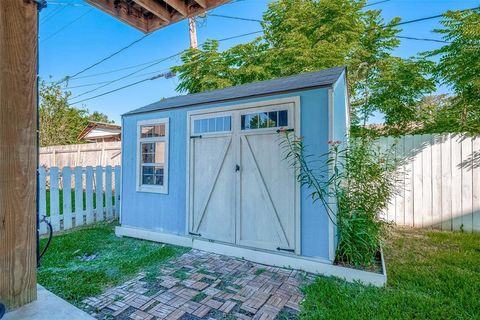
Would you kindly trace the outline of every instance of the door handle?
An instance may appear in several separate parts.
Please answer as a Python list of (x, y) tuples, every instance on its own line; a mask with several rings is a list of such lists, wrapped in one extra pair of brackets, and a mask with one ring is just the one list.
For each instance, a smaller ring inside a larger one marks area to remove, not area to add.
[(236, 163), (235, 170), (236, 172), (240, 171), (240, 166), (237, 164)]

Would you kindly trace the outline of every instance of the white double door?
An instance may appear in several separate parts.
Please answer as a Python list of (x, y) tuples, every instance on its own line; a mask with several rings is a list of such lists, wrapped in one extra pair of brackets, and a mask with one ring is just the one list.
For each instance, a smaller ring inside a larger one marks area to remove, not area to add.
[(271, 250), (294, 251), (296, 247), (296, 190), (297, 186), (294, 171), (285, 158), (285, 151), (281, 145), (282, 135), (277, 132), (280, 127), (293, 130), (295, 121), (294, 104), (290, 103), (262, 108), (245, 109), (228, 112), (194, 115), (189, 118), (191, 124), (189, 178), (189, 230), (190, 234), (206, 239)]

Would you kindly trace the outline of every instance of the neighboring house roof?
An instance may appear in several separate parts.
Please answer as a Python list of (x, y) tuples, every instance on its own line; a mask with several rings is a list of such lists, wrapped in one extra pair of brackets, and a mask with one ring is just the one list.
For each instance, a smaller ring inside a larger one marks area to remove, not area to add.
[(90, 121), (89, 123), (83, 130), (78, 137), (79, 140), (90, 141), (106, 140), (111, 139), (120, 140), (121, 132), (121, 126), (116, 124), (100, 122)]
[(176, 108), (196, 105), (224, 101), (262, 96), (312, 88), (324, 87), (333, 85), (347, 68), (343, 66), (323, 70), (316, 72), (305, 73), (298, 75), (263, 81), (205, 92), (168, 98), (126, 113), (124, 115), (136, 114), (166, 109)]

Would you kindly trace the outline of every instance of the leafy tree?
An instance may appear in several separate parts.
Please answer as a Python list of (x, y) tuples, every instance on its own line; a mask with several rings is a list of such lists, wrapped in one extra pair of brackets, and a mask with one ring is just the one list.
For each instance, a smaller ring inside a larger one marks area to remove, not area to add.
[(424, 54), (429, 57), (439, 57), (439, 61), (434, 71), (435, 76), (443, 83), (451, 87), (454, 91), (456, 96), (452, 98), (451, 104), (449, 108), (444, 108), (437, 118), (438, 127), (448, 131), (462, 131), (474, 134), (480, 133), (480, 13), (480, 9), (478, 9), (463, 12), (459, 11), (449, 11), (444, 14), (444, 19), (440, 21), (444, 28), (435, 30), (434, 31), (442, 35), (444, 40), (450, 42), (436, 50)]
[(39, 111), (40, 131), (40, 145), (44, 146), (74, 144), (79, 143), (78, 136), (88, 123), (89, 120), (95, 121), (110, 122), (107, 116), (99, 112), (89, 113), (87, 109), (71, 107), (68, 102), (71, 93), (67, 91), (63, 91), (59, 85), (53, 84), (49, 85), (45, 81), (41, 81), (39, 89), (40, 103)]
[(419, 104), (418, 113), (419, 124), (422, 124), (414, 132), (421, 133), (439, 133), (451, 131), (451, 121), (445, 122), (449, 117), (445, 113), (449, 113), (454, 97), (447, 94), (440, 94), (438, 95), (428, 95), (423, 97)]
[(101, 112), (95, 111), (93, 113), (88, 116), (88, 120), (91, 121), (109, 123), (114, 123), (114, 121), (109, 119), (107, 115)]
[[(190, 49), (182, 55), (183, 64), (173, 69), (180, 74), (179, 91), (194, 93), (257, 81), (264, 80), (343, 65), (347, 65), (349, 72), (349, 91), (351, 95), (353, 128), (359, 128), (365, 123), (374, 111), (385, 112), (388, 124), (396, 127), (398, 131), (408, 127), (407, 123), (416, 121), (415, 106), (423, 94), (431, 92), (434, 87), (433, 80), (426, 76), (431, 65), (423, 60), (405, 59), (391, 56), (391, 51), (399, 45), (399, 40), (395, 37), (400, 30), (396, 26), (401, 19), (395, 18), (387, 22), (382, 19), (380, 10), (365, 10), (365, 1), (347, 0), (279, 0), (269, 4), (267, 11), (263, 15), (263, 26), (264, 35), (251, 42), (235, 46), (222, 52), (218, 51), (218, 41), (207, 41), (201, 49)], [(398, 83), (394, 83), (394, 79), (403, 79)]]
[(425, 60), (403, 59), (396, 57), (389, 57), (382, 60), (377, 64), (369, 83), (368, 89), (368, 101), (363, 108), (369, 110), (377, 110), (382, 112), (385, 118), (386, 134), (402, 134), (412, 132), (418, 125), (421, 120), (420, 116), (419, 107), (424, 95), (435, 91), (436, 86), (434, 80), (429, 76), (433, 63)]

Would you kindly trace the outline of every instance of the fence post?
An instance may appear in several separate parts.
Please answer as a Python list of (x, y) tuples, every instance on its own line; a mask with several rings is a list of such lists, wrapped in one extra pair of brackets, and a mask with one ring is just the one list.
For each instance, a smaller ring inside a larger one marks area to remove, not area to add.
[(96, 199), (95, 204), (96, 202), (96, 220), (97, 222), (105, 220), (104, 219), (103, 197), (103, 167), (101, 166), (96, 166), (95, 172), (96, 184)]
[(121, 167), (117, 165), (114, 169), (115, 187), (115, 216), (118, 217), (119, 217), (120, 209), (120, 200), (121, 180)]
[[(44, 216), (47, 216), (46, 205), (46, 171), (44, 167), (40, 167), (39, 170), (39, 196), (38, 194), (39, 200), (39, 220), (43, 219)], [(41, 222), (39, 228), (39, 233), (41, 234), (45, 234), (47, 230), (46, 229), (46, 224), (43, 222)]]
[(112, 167), (110, 166), (106, 166), (105, 177), (105, 199), (106, 207), (107, 219), (110, 219), (109, 220), (113, 218), (112, 205)]
[(72, 194), (71, 189), (71, 171), (70, 167), (64, 167), (62, 171), (63, 181), (63, 212), (64, 230), (72, 229), (72, 203), (71, 198)]
[(82, 167), (77, 166), (74, 170), (75, 178), (75, 222), (76, 220), (75, 226), (77, 227), (84, 224), (83, 203), (83, 181), (82, 177), (83, 177)]
[(93, 169), (91, 166), (87, 166), (86, 169), (86, 187), (85, 191), (86, 195), (86, 224), (90, 224), (94, 222), (93, 211), (93, 191), (92, 187), (93, 181)]
[(58, 171), (59, 173), (58, 167), (51, 167), (50, 170), (50, 214), (53, 231), (59, 231), (60, 229), (59, 203), (59, 180)]

